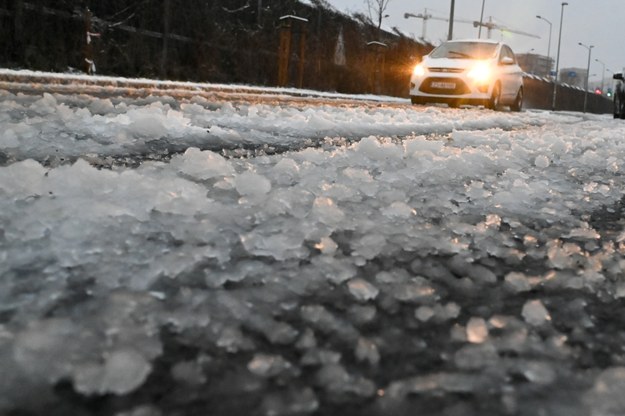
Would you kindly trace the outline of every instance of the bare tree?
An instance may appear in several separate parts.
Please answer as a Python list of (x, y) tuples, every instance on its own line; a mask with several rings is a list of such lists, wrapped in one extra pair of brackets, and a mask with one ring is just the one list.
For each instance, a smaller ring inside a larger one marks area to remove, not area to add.
[(384, 18), (389, 16), (385, 12), (391, 0), (365, 0), (365, 4), (367, 5), (369, 17), (372, 23), (376, 26), (377, 29), (378, 39), (380, 34), (382, 22)]

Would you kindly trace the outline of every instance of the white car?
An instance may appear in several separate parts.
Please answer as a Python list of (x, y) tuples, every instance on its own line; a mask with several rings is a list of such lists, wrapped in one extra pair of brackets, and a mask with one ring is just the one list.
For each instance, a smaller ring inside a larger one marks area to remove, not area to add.
[(523, 72), (517, 63), (515, 55), (509, 46), (497, 41), (481, 39), (477, 40), (455, 40), (444, 42), (429, 53), (414, 69), (411, 77), (410, 90), (412, 104), (437, 103), (446, 103), (453, 108), (464, 104), (475, 105), (483, 105), (491, 109), (498, 109), (501, 105), (509, 106), (512, 111), (521, 111), (523, 103)]

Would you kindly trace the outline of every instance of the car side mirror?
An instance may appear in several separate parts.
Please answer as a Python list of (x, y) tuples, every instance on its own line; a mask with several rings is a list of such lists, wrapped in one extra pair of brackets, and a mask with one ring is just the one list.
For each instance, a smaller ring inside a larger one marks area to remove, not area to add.
[(513, 58), (505, 56), (507, 57), (503, 57), (500, 62), (501, 65), (513, 65), (515, 62)]
[(625, 80), (623, 73), (614, 73), (613, 75), (613, 79), (620, 80)]

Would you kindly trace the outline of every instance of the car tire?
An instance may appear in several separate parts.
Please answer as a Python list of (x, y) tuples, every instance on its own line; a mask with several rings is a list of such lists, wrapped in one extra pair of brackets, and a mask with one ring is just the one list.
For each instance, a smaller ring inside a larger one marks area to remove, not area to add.
[(493, 89), (491, 96), (492, 97), (488, 100), (487, 107), (488, 108), (492, 110), (498, 110), (498, 109), (500, 105), (501, 91), (501, 87), (499, 83), (496, 83)]
[(420, 105), (424, 104), (424, 102), (421, 98), (413, 96), (411, 96), (411, 101), (412, 105)]
[(451, 100), (448, 102), (448, 106), (451, 108), (459, 108), (461, 103), (460, 102), (459, 100)]
[(523, 88), (520, 88), (518, 92), (514, 101), (510, 107), (511, 111), (518, 112), (522, 111), (523, 103), (523, 99), (524, 97), (523, 92)]
[(613, 106), (614, 119), (618, 119), (623, 117), (623, 104), (621, 98), (619, 94), (619, 90), (618, 92), (614, 95)]

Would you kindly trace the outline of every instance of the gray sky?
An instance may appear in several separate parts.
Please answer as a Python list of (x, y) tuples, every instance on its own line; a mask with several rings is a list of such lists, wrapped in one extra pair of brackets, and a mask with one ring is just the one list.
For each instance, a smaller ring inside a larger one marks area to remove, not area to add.
[[(567, 0), (568, 4), (564, 9), (560, 58), (560, 68), (576, 67), (586, 69), (588, 62), (588, 50), (577, 44), (593, 45), (591, 56), (591, 81), (600, 80), (604, 67), (594, 59), (599, 59), (605, 65), (607, 77), (611, 78), (613, 72), (622, 72), (625, 65), (625, 0)], [(549, 39), (549, 24), (535, 16), (540, 15), (552, 23), (552, 35), (550, 55), (555, 61), (557, 53), (560, 18), (562, 8), (560, 0), (484, 0), (484, 22), (491, 16), (495, 22), (508, 28), (533, 34), (542, 37), (538, 39), (522, 35), (510, 34), (503, 35), (498, 31), (493, 31), (490, 38), (503, 40), (509, 44), (516, 53), (536, 53), (547, 55)], [(405, 33), (418, 38), (422, 36), (423, 20), (414, 18), (404, 19), (404, 12), (416, 13), (423, 13), (427, 7), (428, 13), (436, 17), (449, 18), (451, 0), (390, 0), (384, 25), (388, 27), (396, 26)], [(455, 0), (455, 18), (469, 21), (480, 20), (482, 0)], [(435, 45), (447, 38), (448, 22), (440, 20), (428, 19), (426, 37)], [(327, 0), (336, 8), (347, 13), (360, 12), (367, 13), (365, 0)], [(467, 23), (456, 22), (454, 26), (454, 38), (477, 38), (478, 29)], [(482, 37), (486, 38), (486, 30), (482, 28)]]

